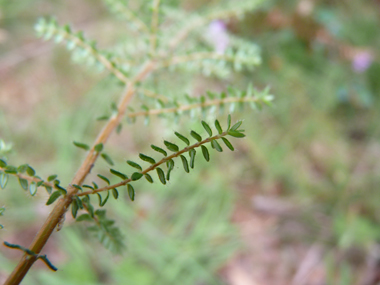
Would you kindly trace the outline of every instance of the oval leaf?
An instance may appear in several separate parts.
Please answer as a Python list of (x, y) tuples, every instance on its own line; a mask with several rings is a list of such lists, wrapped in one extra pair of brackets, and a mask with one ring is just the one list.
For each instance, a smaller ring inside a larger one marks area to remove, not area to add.
[(180, 139), (188, 146), (190, 145), (190, 141), (184, 136), (181, 134), (177, 132), (175, 132), (175, 135)]
[(53, 203), (57, 200), (58, 197), (62, 195), (61, 192), (57, 191), (56, 191), (52, 193), (49, 198), (47, 202), (46, 201), (46, 205), (49, 205)]
[(110, 185), (110, 183), (109, 179), (102, 175), (98, 174), (97, 176), (103, 180), (109, 185)]
[(132, 181), (135, 181), (140, 179), (143, 175), (142, 173), (136, 172), (134, 173), (133, 173), (131, 177)]
[(220, 145), (216, 140), (212, 140), (211, 143), (214, 149), (215, 149), (219, 152), (222, 152), (223, 150)]
[(212, 131), (210, 127), (206, 122), (202, 120), (202, 125), (206, 131), (209, 135), (211, 138), (212, 134)]
[(118, 199), (119, 194), (117, 189), (113, 188), (112, 190), (112, 194), (115, 199)]
[(77, 222), (84, 221), (92, 221), (92, 217), (88, 214), (83, 214), (79, 216), (76, 220)]
[(0, 159), (0, 167), (6, 167), (7, 165), (7, 163), (2, 159)]
[(241, 126), (242, 122), (243, 121), (239, 121), (233, 125), (230, 129), (232, 131), (237, 131), (240, 126)]
[(73, 144), (79, 148), (81, 148), (87, 151), (91, 148), (86, 144), (74, 141), (73, 140)]
[(193, 138), (194, 138), (199, 142), (203, 141), (202, 140), (202, 137), (197, 133), (195, 131), (191, 131), (190, 134)]
[(103, 149), (103, 143), (98, 143), (100, 144), (95, 145), (94, 150), (97, 152), (101, 152)]
[(76, 199), (71, 203), (71, 212), (74, 219), (76, 218), (78, 210), (79, 206), (78, 208), (78, 203)]
[(151, 183), (153, 183), (153, 179), (152, 178), (149, 174), (146, 174), (144, 175), (147, 181)]
[(201, 147), (202, 151), (202, 153), (204, 157), (207, 162), (210, 160), (209, 152), (207, 148), (207, 146), (206, 148), (203, 144)]
[(173, 152), (177, 152), (179, 151), (179, 147), (176, 145), (170, 142), (166, 141), (164, 141), (165, 146), (171, 151)]
[(19, 178), (19, 182), (21, 186), (24, 190), (28, 190), (28, 181), (25, 179)]
[(9, 175), (5, 173), (1, 173), (0, 176), (0, 186), (3, 190), (6, 186), (8, 181)]
[(218, 120), (215, 120), (215, 126), (219, 134), (222, 134), (223, 133), (222, 129)]
[(152, 164), (155, 164), (156, 163), (154, 159), (148, 156), (141, 153), (139, 155), (140, 159), (142, 159), (144, 161), (148, 162)]
[(142, 167), (138, 164), (132, 161), (128, 160), (127, 159), (127, 164), (128, 164), (133, 167), (141, 171), (142, 171)]
[(27, 174), (30, 176), (34, 176), (35, 174), (35, 170), (31, 167), (28, 165), (26, 169)]
[(127, 183), (128, 192), (129, 198), (130, 196), (131, 201), (134, 201), (135, 197), (135, 191), (132, 185), (128, 184)]
[(114, 164), (112, 160), (109, 155), (105, 154), (107, 153), (102, 153), (101, 156), (109, 165), (113, 166)]
[(37, 186), (35, 182), (32, 182), (29, 187), (29, 191), (32, 196), (34, 196), (36, 194), (37, 190)]
[(185, 172), (189, 173), (189, 168), (187, 160), (183, 155), (180, 155), (183, 165)]
[(226, 146), (232, 151), (234, 151), (234, 147), (232, 145), (226, 138), (222, 137), (222, 139)]
[(120, 172), (113, 169), (110, 169), (110, 172), (114, 175), (115, 175), (124, 180), (128, 179), (127, 175), (124, 174)]
[(165, 176), (164, 172), (161, 168), (157, 167), (156, 170), (159, 178), (161, 182), (161, 183), (165, 185), (166, 183)]
[(229, 130), (228, 133), (228, 135), (238, 138), (242, 138), (245, 137), (245, 134), (241, 133), (237, 131)]
[(51, 175), (46, 179), (50, 182), (56, 179), (57, 177), (57, 175), (55, 174), (53, 175)]
[(167, 152), (163, 149), (152, 144), (151, 147), (152, 149), (164, 155), (165, 156), (167, 156)]
[(190, 166), (193, 170), (194, 166), (196, 152), (195, 149), (191, 149), (189, 152), (190, 160)]

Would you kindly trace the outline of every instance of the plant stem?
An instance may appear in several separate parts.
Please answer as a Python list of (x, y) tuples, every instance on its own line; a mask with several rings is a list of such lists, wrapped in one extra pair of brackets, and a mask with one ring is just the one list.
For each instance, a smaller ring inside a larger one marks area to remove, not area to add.
[[(154, 62), (150, 61), (143, 68), (127, 87), (125, 93), (122, 97), (118, 106), (118, 112), (116, 116), (111, 117), (96, 139), (82, 164), (75, 175), (71, 183), (67, 189), (68, 193), (58, 201), (32, 242), (28, 250), (30, 250), (38, 255), (50, 237), (55, 228), (64, 216), (72, 201), (72, 197), (78, 192), (78, 189), (72, 186), (74, 184), (81, 185), (89, 173), (97, 158), (99, 153), (94, 150), (95, 145), (101, 143), (105, 144), (113, 131), (121, 121), (124, 116), (127, 107), (135, 92), (135, 84), (145, 79), (145, 77), (154, 69)], [(25, 253), (14, 270), (5, 282), (4, 285), (14, 285), (20, 283), (31, 267), (37, 258)]]

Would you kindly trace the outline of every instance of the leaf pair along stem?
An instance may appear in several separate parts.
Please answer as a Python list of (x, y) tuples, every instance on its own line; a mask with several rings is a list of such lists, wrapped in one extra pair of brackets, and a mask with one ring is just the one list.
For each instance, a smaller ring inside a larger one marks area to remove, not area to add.
[(67, 190), (67, 194), (58, 200), (45, 222), (33, 240), (29, 248), (30, 252), (35, 252), (36, 256), (32, 256), (26, 253), (23, 256), (16, 267), (8, 278), (4, 284), (7, 285), (19, 284), (37, 259), (37, 255), (39, 254), (63, 216), (64, 216), (72, 201), (73, 196), (76, 195), (79, 190), (72, 185), (81, 185), (89, 173), (99, 154), (99, 152), (95, 151), (95, 146), (101, 143), (105, 144), (113, 131), (120, 123), (125, 113), (127, 107), (135, 92), (135, 84), (145, 79), (148, 74), (154, 69), (154, 61), (148, 61), (134, 79), (127, 85), (126, 90), (118, 105), (118, 112), (110, 118), (99, 134), (88, 153), (85, 159), (75, 175)]
[[(159, 161), (153, 164), (139, 173), (143, 175), (155, 169), (159, 166), (176, 157), (180, 156), (180, 155), (198, 147), (214, 140), (216, 140), (225, 136), (229, 133), (228, 132), (224, 132), (220, 134), (206, 139), (205, 139), (190, 146), (188, 146), (181, 150), (163, 158)], [(127, 184), (134, 180), (131, 178), (122, 181), (118, 183), (100, 188), (83, 192), (77, 194), (77, 196), (81, 196), (88, 195), (105, 191), (122, 186)]]

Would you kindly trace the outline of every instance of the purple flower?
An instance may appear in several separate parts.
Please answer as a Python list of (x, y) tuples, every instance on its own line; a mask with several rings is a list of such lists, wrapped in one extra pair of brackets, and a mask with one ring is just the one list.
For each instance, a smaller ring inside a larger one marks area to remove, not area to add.
[(220, 20), (215, 20), (210, 23), (208, 27), (208, 39), (214, 47), (215, 51), (220, 54), (224, 53), (229, 44), (229, 37), (227, 31), (226, 26), (224, 22)]
[(354, 72), (358, 73), (362, 73), (368, 69), (372, 63), (373, 59), (373, 55), (370, 52), (366, 51), (361, 51), (357, 53), (356, 53), (353, 58), (352, 61), (352, 68)]

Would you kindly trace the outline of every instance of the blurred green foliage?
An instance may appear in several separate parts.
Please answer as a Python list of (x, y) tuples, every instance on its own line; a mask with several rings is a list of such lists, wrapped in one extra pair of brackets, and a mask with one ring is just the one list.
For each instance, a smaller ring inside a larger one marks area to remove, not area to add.
[[(242, 247), (237, 227), (229, 222), (235, 201), (245, 193), (227, 185), (248, 185), (257, 193), (277, 196), (293, 202), (300, 210), (294, 220), (306, 229), (306, 234), (286, 236), (286, 217), (281, 220), (277, 233), (285, 242), (322, 243), (328, 252), (325, 257), (328, 284), (358, 284), (363, 263), (359, 266), (348, 259), (339, 264), (333, 254), (357, 247), (365, 251), (380, 239), (379, 223), (380, 147), (379, 111), (380, 77), (379, 51), (380, 47), (380, 22), (378, 1), (320, 1), (308, 12), (302, 12), (301, 1), (267, 1), (260, 10), (248, 15), (242, 22), (232, 21), (228, 24), (229, 32), (243, 36), (262, 48), (263, 65), (255, 71), (228, 78), (229, 83), (243, 87), (253, 79), (257, 86), (270, 85), (276, 97), (275, 107), (260, 114), (248, 112), (242, 113), (249, 138), (240, 143), (240, 152), (219, 157), (221, 167), (208, 169), (207, 163), (202, 164), (208, 176), (197, 181), (188, 176), (174, 175), (170, 187), (155, 187), (154, 192), (144, 184), (134, 203), (113, 201), (113, 214), (118, 224), (123, 226), (128, 248), (125, 256), (113, 256), (91, 240), (85, 231), (75, 225), (65, 227), (57, 242), (64, 253), (64, 257), (50, 258), (62, 271), (52, 273), (37, 269), (29, 275), (26, 284), (174, 284), (180, 280), (182, 284), (222, 284), (218, 271), (233, 253), (240, 253)], [(0, 126), (2, 137), (6, 142), (12, 141), (17, 157), (26, 158), (42, 173), (50, 175), (52, 169), (59, 169), (62, 182), (68, 182), (80, 160), (77, 150), (68, 143), (75, 139), (88, 142), (98, 130), (89, 114), (103, 113), (108, 97), (116, 98), (119, 91), (107, 78), (100, 79), (96, 74), (77, 72), (78, 67), (69, 63), (67, 54), (58, 49), (48, 56), (53, 69), (55, 76), (41, 79), (46, 73), (42, 72), (37, 89), (45, 94), (34, 108), (34, 112), (24, 111), (36, 129), (28, 129), (22, 126), (23, 114), (0, 108)], [(2, 28), (8, 36), (0, 50), (4, 55), (33, 39), (32, 28), (36, 18), (42, 14), (55, 14), (74, 23), (83, 21), (104, 23), (110, 21), (102, 4), (92, 1), (55, 1), (29, 0), (29, 1), (0, 1)], [(7, 235), (21, 231), (20, 226), (27, 228), (37, 215), (30, 198), (19, 191), (4, 191), (0, 196), (7, 209), (0, 223), (9, 228)], [(115, 155), (125, 155), (125, 149), (142, 151), (144, 141), (155, 137), (155, 126), (150, 126), (146, 132), (132, 138), (122, 133), (120, 140), (112, 141), (107, 151)], [(0, 81), (13, 80), (16, 86), (35, 68), (33, 59), (15, 67)], [(355, 72), (352, 65), (356, 55), (363, 50), (370, 51), (372, 55), (371, 64), (362, 72)], [(12, 268), (12, 262), (1, 252), (0, 269), (9, 272)], [(86, 11), (87, 19), (69, 11), (78, 4)], [(183, 1), (182, 5), (190, 9), (200, 6), (205, 1)], [(141, 122), (129, 126), (128, 133), (139, 133)], [(52, 104), (57, 115), (52, 116), (48, 111)], [(13, 221), (18, 221), (18, 228), (12, 226)], [(181, 120), (181, 125), (192, 124)], [(229, 158), (235, 162), (226, 165)], [(85, 107), (88, 112), (78, 112)], [(55, 119), (46, 120), (47, 115)], [(164, 91), (168, 86), (159, 87)]]

